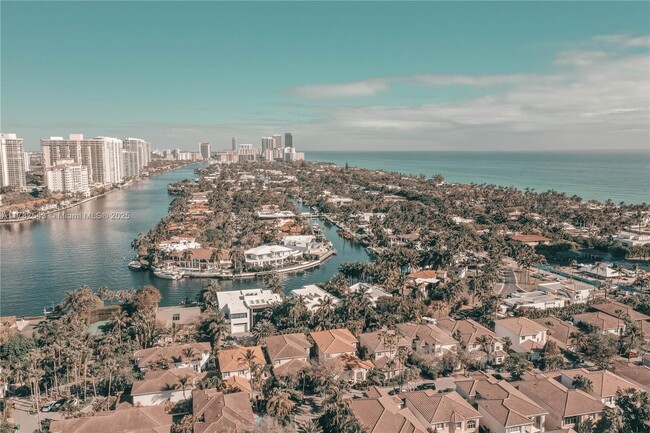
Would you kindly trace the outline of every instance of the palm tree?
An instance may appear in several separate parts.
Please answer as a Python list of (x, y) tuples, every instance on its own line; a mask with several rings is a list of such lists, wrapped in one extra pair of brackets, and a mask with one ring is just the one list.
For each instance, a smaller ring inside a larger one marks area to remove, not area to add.
[(298, 428), (298, 433), (323, 433), (323, 431), (321, 427), (312, 420), (310, 419), (300, 424)]
[(295, 405), (291, 400), (288, 392), (284, 391), (277, 391), (267, 400), (266, 407), (267, 413), (277, 419), (283, 424), (287, 424), (288, 417)]
[(182, 389), (183, 400), (186, 400), (186, 390), (185, 388), (188, 383), (189, 383), (190, 379), (191, 379), (189, 375), (184, 375), (180, 377), (179, 376), (178, 381)]

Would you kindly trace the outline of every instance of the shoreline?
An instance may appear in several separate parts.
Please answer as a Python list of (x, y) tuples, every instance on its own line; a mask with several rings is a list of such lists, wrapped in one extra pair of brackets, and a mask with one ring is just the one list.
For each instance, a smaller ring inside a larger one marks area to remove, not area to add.
[(118, 191), (135, 184), (167, 173), (191, 164), (193, 163), (178, 166), (144, 178), (140, 178), (130, 183), (121, 185), (97, 195), (89, 197), (62, 208), (45, 211), (37, 211), (33, 216), (9, 220), (4, 219), (0, 219), (0, 224), (17, 224), (25, 222), (38, 221), (46, 220), (48, 215), (53, 214), (77, 207), (81, 205), (106, 196), (111, 193)]

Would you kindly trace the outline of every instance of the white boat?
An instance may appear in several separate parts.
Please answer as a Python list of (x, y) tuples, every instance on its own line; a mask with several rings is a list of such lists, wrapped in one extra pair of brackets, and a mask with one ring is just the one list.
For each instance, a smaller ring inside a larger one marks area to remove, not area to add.
[(131, 269), (136, 270), (140, 270), (142, 269), (142, 265), (139, 260), (134, 260), (130, 262), (129, 261), (128, 267)]
[(154, 270), (154, 274), (155, 276), (160, 278), (173, 280), (177, 280), (182, 279), (183, 275), (182, 273), (172, 269), (164, 268), (160, 268), (162, 269), (158, 269)]

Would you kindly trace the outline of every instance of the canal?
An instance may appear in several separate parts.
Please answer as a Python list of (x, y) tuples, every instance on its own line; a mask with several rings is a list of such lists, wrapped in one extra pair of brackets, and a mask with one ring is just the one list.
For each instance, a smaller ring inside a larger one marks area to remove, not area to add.
[[(126, 187), (67, 211), (52, 216), (46, 220), (0, 225), (0, 316), (24, 316), (41, 314), (43, 309), (59, 302), (66, 293), (84, 285), (97, 289), (104, 285), (113, 291), (151, 284), (160, 290), (162, 297), (161, 305), (176, 305), (186, 298), (193, 299), (207, 280), (186, 278), (176, 281), (159, 279), (148, 272), (132, 271), (126, 267), (133, 254), (130, 245), (133, 239), (147, 231), (166, 215), (173, 197), (167, 194), (166, 187), (170, 182), (197, 177), (192, 171), (198, 166), (190, 165)], [(334, 226), (320, 221), (325, 235), (334, 245), (338, 253), (320, 267), (284, 277), (284, 285), (287, 290), (325, 281), (333, 276), (343, 261), (369, 260), (364, 249), (339, 237)], [(222, 281), (225, 290), (241, 289), (261, 287), (263, 282), (255, 280), (234, 281)], [(83, 217), (97, 213), (127, 215), (129, 219), (113, 219), (101, 220)]]

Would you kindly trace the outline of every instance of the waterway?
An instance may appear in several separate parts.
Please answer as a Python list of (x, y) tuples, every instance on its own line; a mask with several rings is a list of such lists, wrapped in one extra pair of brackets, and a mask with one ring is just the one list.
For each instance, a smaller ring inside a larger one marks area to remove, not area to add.
[[(104, 285), (113, 290), (125, 289), (151, 284), (160, 290), (162, 297), (161, 305), (176, 305), (186, 298), (193, 299), (207, 280), (201, 279), (185, 279), (174, 281), (156, 278), (149, 272), (132, 271), (126, 267), (133, 253), (130, 247), (132, 240), (147, 231), (166, 215), (173, 197), (167, 194), (166, 187), (170, 182), (197, 177), (193, 172), (197, 165), (183, 167), (145, 181), (139, 182), (82, 205), (48, 217), (42, 221), (31, 221), (0, 226), (0, 315), (28, 316), (42, 313), (43, 309), (57, 303), (69, 292), (83, 285), (96, 289)], [(336, 228), (320, 221), (325, 235), (334, 245), (338, 254), (317, 268), (284, 277), (285, 290), (325, 281), (333, 276), (343, 261), (369, 260), (364, 248), (341, 239), (336, 232)], [(261, 287), (263, 282), (256, 280), (222, 281), (225, 290)], [(96, 215), (108, 215), (108, 219), (97, 219)]]

